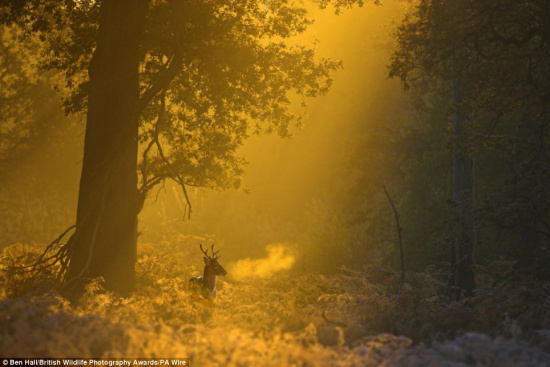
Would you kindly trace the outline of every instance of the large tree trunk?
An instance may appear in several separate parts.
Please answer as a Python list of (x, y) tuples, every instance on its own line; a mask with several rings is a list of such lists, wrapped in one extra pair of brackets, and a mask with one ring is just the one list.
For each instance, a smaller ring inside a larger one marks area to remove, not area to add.
[(474, 251), (476, 239), (475, 224), (473, 212), (474, 190), (474, 162), (472, 157), (468, 154), (466, 146), (467, 138), (464, 129), (465, 118), (463, 114), (460, 110), (460, 105), (462, 101), (461, 89), (457, 80), (453, 78), (452, 85), (452, 101), (454, 109), (453, 114), (453, 130), (456, 141), (455, 142), (453, 152), (453, 199), (455, 206), (454, 230), (453, 241), (454, 260), (457, 264), (457, 286), (467, 296), (473, 296), (476, 288), (473, 266), (474, 262)]
[(137, 104), (139, 95), (138, 82), (138, 71), (140, 60), (139, 45), (144, 26), (149, 0), (102, 0), (98, 40), (89, 68), (90, 84), (84, 153), (77, 213), (77, 229), (70, 242), (70, 262), (65, 284), (67, 288), (79, 287), (91, 278), (103, 277), (107, 288), (126, 295), (134, 288), (134, 267), (136, 256), (136, 236), (138, 207), (137, 174), (138, 132), (139, 119)]

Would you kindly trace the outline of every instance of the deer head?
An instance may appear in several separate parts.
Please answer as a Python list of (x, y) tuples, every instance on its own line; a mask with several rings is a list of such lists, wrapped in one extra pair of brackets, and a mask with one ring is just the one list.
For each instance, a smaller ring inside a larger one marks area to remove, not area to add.
[(215, 256), (218, 254), (219, 250), (215, 252), (214, 249), (214, 244), (212, 244), (211, 249), (212, 254), (210, 257), (208, 254), (208, 248), (206, 251), (202, 248), (202, 244), (200, 244), (200, 248), (204, 255), (203, 259), (205, 263), (205, 277), (207, 272), (216, 276), (227, 276), (227, 271), (218, 263), (219, 256)]
[(221, 266), (218, 261), (219, 257), (217, 255), (219, 251), (214, 251), (214, 246), (212, 243), (211, 249), (212, 255), (208, 255), (208, 249), (205, 251), (202, 246), (200, 243), (200, 248), (204, 255), (203, 259), (205, 264), (203, 276), (196, 276), (191, 278), (190, 282), (195, 285), (199, 286), (204, 292), (205, 294), (215, 298), (216, 294), (216, 276), (226, 276), (227, 274), (226, 270)]

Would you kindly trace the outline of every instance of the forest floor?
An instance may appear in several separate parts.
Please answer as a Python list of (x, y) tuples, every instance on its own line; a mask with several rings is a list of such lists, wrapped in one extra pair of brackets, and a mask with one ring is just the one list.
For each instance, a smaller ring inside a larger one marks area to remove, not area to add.
[(501, 262), (476, 269), (479, 289), (477, 296), (451, 303), (441, 298), (449, 267), (431, 267), (420, 273), (408, 274), (402, 294), (396, 294), (399, 275), (376, 266), (359, 271), (344, 268), (332, 275), (280, 273), (270, 278), (251, 278), (238, 282), (229, 278), (218, 283), (218, 296), (212, 303), (189, 291), (187, 285), (189, 277), (200, 273), (200, 269), (188, 264), (190, 247), (185, 243), (164, 245), (140, 245), (137, 269), (138, 289), (131, 297), (122, 298), (105, 291), (99, 281), (90, 284), (85, 294), (77, 300), (71, 300), (52, 290), (48, 279), (30, 278), (24, 274), (15, 274), (8, 269), (14, 264), (27, 263), (41, 252), (37, 246), (14, 245), (2, 250), (0, 277), (0, 357), (189, 357), (194, 366), (550, 366), (550, 283), (537, 282), (511, 272), (511, 263)]

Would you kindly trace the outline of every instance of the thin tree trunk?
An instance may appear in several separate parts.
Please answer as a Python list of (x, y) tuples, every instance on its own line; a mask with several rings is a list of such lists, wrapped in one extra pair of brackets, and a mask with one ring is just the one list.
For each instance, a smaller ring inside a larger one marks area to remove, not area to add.
[[(544, 213), (544, 207), (539, 204), (541, 201), (537, 199), (537, 195), (532, 191), (530, 192), (534, 195), (528, 198), (533, 207), (522, 216), (522, 220), (519, 224), (519, 251), (516, 263), (513, 268), (534, 271), (536, 266), (536, 253), (542, 242), (538, 226), (537, 214)], [(542, 159), (540, 151), (538, 153), (533, 143), (537, 138), (540, 132), (540, 127), (531, 117), (529, 113), (532, 107), (529, 103), (525, 108), (521, 121), (518, 127), (518, 137), (523, 140), (525, 145), (518, 149), (516, 161), (521, 162), (536, 162)], [(516, 167), (513, 173), (515, 179), (520, 178), (523, 174), (521, 167)], [(517, 197), (525, 197), (521, 185), (514, 190)], [(529, 187), (536, 187), (536, 182), (531, 181)]]
[(98, 41), (89, 68), (90, 76), (88, 110), (83, 162), (77, 211), (77, 229), (71, 240), (69, 267), (65, 283), (66, 288), (79, 287), (91, 278), (104, 277), (106, 288), (126, 294), (134, 288), (134, 268), (136, 253), (137, 216), (138, 212), (137, 167), (139, 115), (137, 107), (139, 94), (138, 83), (138, 71), (140, 59), (139, 43), (143, 30), (149, 0), (103, 0), (101, 4)]
[(463, 291), (465, 296), (473, 296), (476, 288), (475, 279), (475, 275), (473, 270), (475, 245), (476, 241), (475, 224), (473, 212), (474, 188), (474, 163), (473, 159), (467, 152), (466, 147), (467, 139), (464, 129), (465, 118), (463, 114), (460, 110), (460, 105), (462, 101), (460, 86), (456, 78), (452, 79), (452, 101), (454, 109), (453, 114), (453, 130), (456, 141), (454, 145), (453, 154), (453, 198), (455, 205), (455, 209), (453, 255), (453, 263), (460, 259), (465, 259), (457, 263), (456, 276), (456, 283), (459, 289)]
[(405, 272), (404, 253), (402, 239), (402, 231), (400, 223), (400, 217), (398, 212), (385, 186), (384, 191), (387, 198), (393, 210), (396, 223), (396, 228), (398, 236), (400, 255), (400, 264), (401, 272), (399, 288), (399, 293), (401, 293), (403, 287), (405, 276)]

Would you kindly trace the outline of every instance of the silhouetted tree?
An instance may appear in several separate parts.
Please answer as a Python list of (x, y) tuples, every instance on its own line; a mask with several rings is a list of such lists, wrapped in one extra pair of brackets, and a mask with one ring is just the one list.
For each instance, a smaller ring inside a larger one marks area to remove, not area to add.
[[(12, 0), (2, 3), (0, 14), (4, 22), (17, 21), (30, 32), (39, 32), (45, 46), (43, 52), (48, 56), (43, 68), (63, 70), (71, 95), (63, 101), (67, 112), (87, 114), (85, 145), (75, 232), (56, 257), (66, 269), (65, 287), (80, 286), (86, 279), (103, 276), (108, 288), (126, 293), (133, 289), (136, 251), (137, 215), (152, 188), (168, 179), (177, 181), (187, 198), (186, 187), (197, 186), (220, 188), (239, 187), (245, 161), (235, 153), (250, 133), (275, 131), (282, 136), (290, 136), (290, 126), (301, 119), (290, 107), (290, 91), (304, 99), (327, 92), (331, 84), (330, 73), (340, 65), (330, 60), (316, 60), (314, 50), (301, 46), (290, 46), (286, 40), (305, 31), (311, 22), (305, 9), (290, 1), (146, 0), (62, 0)], [(335, 5), (337, 9), (363, 1), (320, 1), (320, 6)]]

